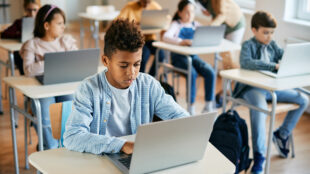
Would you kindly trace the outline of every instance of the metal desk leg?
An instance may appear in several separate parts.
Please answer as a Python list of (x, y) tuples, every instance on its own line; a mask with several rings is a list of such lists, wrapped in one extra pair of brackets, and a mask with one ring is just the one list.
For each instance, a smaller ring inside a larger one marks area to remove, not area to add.
[[(25, 145), (25, 169), (29, 169), (28, 154), (28, 139), (27, 141), (28, 136), (27, 135), (28, 121), (27, 117), (24, 117), (24, 139), (25, 143), (24, 141)], [(24, 96), (24, 108), (26, 113), (27, 111), (27, 101), (28, 101), (26, 96), (25, 98)]]
[(214, 69), (215, 75), (217, 75), (218, 67), (218, 61), (221, 61), (222, 59), (222, 58), (219, 53), (215, 53), (214, 60)]
[[(9, 52), (9, 65), (10, 63), (11, 76), (15, 76), (15, 69), (14, 56), (13, 52)], [(12, 91), (13, 89), (13, 95), (14, 99), (13, 103), (14, 101), (14, 105), (17, 105), (17, 102), (15, 90), (13, 87)], [(14, 113), (15, 119), (15, 124), (18, 125), (18, 112), (16, 112)]]
[(159, 79), (159, 72), (158, 74), (159, 68), (159, 53), (160, 49), (158, 48), (156, 49), (155, 58), (155, 77), (158, 81)]
[(223, 107), (222, 105), (223, 113), (227, 112), (226, 111), (227, 99), (227, 89), (226, 91), (228, 84), (228, 80), (224, 78), (222, 79), (223, 81), (223, 85), (222, 83), (223, 87)]
[(9, 90), (10, 107), (11, 126), (12, 136), (13, 151), (14, 155), (15, 171), (16, 174), (19, 174), (19, 170), (18, 157), (17, 147), (16, 138), (15, 121), (14, 117), (15, 113), (14, 115), (14, 110), (13, 106), (15, 102), (14, 103), (15, 98), (14, 97), (14, 93), (13, 95), (14, 91), (13, 88), (10, 87)]
[(82, 49), (84, 46), (84, 35), (85, 37), (84, 32), (83, 18), (80, 18), (80, 48)]
[(93, 37), (95, 41), (95, 48), (99, 48), (99, 21), (95, 20), (94, 23), (94, 28), (95, 26), (94, 31)]
[(43, 151), (43, 142), (42, 127), (42, 122), (41, 111), (41, 107), (39, 99), (33, 99), (34, 101), (35, 106), (36, 110), (37, 121), (38, 131), (39, 148), (39, 151)]
[(191, 56), (187, 56), (188, 61), (188, 65), (187, 70), (188, 71), (187, 76), (187, 99), (188, 107), (188, 111), (190, 111), (191, 103), (191, 98), (190, 100), (191, 92), (191, 72), (192, 64), (192, 60)]
[(275, 117), (276, 106), (277, 102), (277, 97), (274, 91), (270, 91), (272, 98), (272, 107), (270, 120), (270, 124), (268, 136), (268, 141), (267, 152), (266, 159), (265, 174), (269, 174), (270, 162), (271, 145), (272, 138), (273, 134), (273, 130)]

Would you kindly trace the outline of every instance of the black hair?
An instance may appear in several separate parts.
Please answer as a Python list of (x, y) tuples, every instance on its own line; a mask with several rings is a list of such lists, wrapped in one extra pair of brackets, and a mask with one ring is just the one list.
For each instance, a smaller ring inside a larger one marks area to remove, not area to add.
[(256, 30), (260, 27), (275, 28), (276, 28), (277, 24), (276, 20), (270, 13), (262, 11), (257, 11), (253, 16), (251, 20), (251, 28), (255, 28)]
[(138, 49), (143, 47), (144, 43), (144, 37), (139, 27), (134, 21), (130, 21), (127, 19), (116, 19), (118, 20), (114, 20), (108, 29), (105, 36), (104, 41), (104, 55), (108, 57), (109, 58), (111, 58), (112, 54), (116, 52), (116, 50), (120, 50), (125, 51), (134, 52), (138, 51)]
[[(35, 20), (34, 37), (38, 37), (40, 38), (44, 37), (46, 32), (44, 26), (45, 21), (50, 23), (53, 19), (55, 14), (61, 14), (64, 19), (64, 23), (66, 20), (65, 15), (63, 11), (59, 8), (57, 7), (53, 9), (49, 12), (50, 9), (54, 7), (55, 6), (49, 5), (47, 4), (40, 8), (36, 16)], [(49, 13), (49, 14), (46, 13), (50, 12)]]
[(193, 3), (191, 1), (187, 0), (181, 0), (178, 4), (178, 9), (175, 13), (172, 20), (174, 21), (175, 20), (179, 20), (180, 19), (180, 15), (179, 17), (178, 12), (181, 12), (188, 4)]
[(32, 3), (36, 4), (40, 6), (41, 5), (39, 0), (24, 0), (23, 6), (25, 10), (26, 9), (28, 5)]

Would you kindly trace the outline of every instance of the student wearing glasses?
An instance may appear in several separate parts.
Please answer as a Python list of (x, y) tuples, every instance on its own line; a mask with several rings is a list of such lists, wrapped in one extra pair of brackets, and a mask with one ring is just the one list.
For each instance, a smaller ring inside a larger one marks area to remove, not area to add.
[[(21, 39), (22, 27), (22, 22), (23, 16), (22, 18), (18, 19), (15, 20), (13, 24), (0, 33), (0, 37), (4, 39)], [(40, 1), (38, 0), (24, 0), (24, 7), (25, 15), (24, 17), (31, 17), (35, 18), (36, 15), (40, 7)], [(15, 64), (19, 70), (20, 74), (23, 75), (24, 75), (23, 66), (23, 61), (18, 51), (17, 51), (15, 52), (14, 53), (14, 60)]]

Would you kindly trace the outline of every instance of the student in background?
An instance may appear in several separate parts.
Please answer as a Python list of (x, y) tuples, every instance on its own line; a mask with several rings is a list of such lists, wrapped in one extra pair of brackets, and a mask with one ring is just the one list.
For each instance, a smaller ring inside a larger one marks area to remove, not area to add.
[[(173, 20), (169, 28), (165, 33), (163, 37), (164, 41), (169, 43), (178, 45), (189, 46), (192, 44), (192, 41), (196, 27), (200, 25), (198, 22), (194, 21), (195, 11), (194, 13), (195, 7), (193, 1), (187, 0), (181, 0), (178, 5), (178, 10), (173, 18)], [(215, 74), (213, 69), (211, 65), (202, 60), (196, 55), (191, 55), (192, 59), (191, 89), (191, 105), (190, 112), (193, 116), (195, 113), (194, 103), (196, 95), (196, 81), (198, 74), (202, 75), (204, 79), (205, 97), (206, 104), (202, 112), (208, 112), (214, 110), (214, 105), (213, 100), (214, 102), (215, 88)], [(178, 54), (171, 53), (172, 63), (175, 66), (183, 69), (187, 69), (188, 64), (186, 56)]]
[(133, 143), (119, 137), (136, 133), (138, 126), (151, 122), (154, 114), (164, 120), (184, 117), (189, 115), (186, 111), (175, 102), (171, 96), (166, 94), (159, 82), (149, 75), (139, 72), (142, 55), (142, 48), (144, 44), (144, 39), (137, 24), (133, 21), (118, 19), (113, 21), (105, 36), (104, 54), (102, 60), (107, 69), (100, 73), (90, 77), (82, 82), (76, 91), (74, 98), (74, 105), (73, 110), (67, 121), (66, 128), (64, 135), (64, 143), (65, 147), (71, 150), (82, 152), (87, 152), (96, 154), (107, 153), (116, 153), (121, 151), (127, 154), (131, 154), (133, 150)]
[[(262, 11), (258, 11), (252, 16), (251, 27), (254, 37), (248, 40), (243, 43), (240, 58), (241, 67), (245, 69), (256, 70), (260, 70), (277, 71), (279, 68), (279, 62), (281, 59), (284, 51), (272, 39), (276, 25), (276, 20), (269, 13)], [(289, 138), (299, 119), (301, 117), (309, 102), (308, 97), (301, 93), (293, 89), (289, 90), (276, 91), (277, 101), (282, 102), (286, 102), (298, 104), (299, 108), (288, 113), (283, 123), (273, 134), (273, 141), (281, 157), (287, 158), (289, 151)], [(263, 173), (263, 166), (265, 159), (264, 155), (266, 150), (265, 141), (266, 143), (266, 126), (265, 128), (267, 114), (254, 110), (250, 110), (251, 121), (254, 164), (252, 168), (252, 173)], [(238, 83), (235, 88), (234, 93), (235, 97), (241, 97), (247, 101), (250, 104), (254, 105), (259, 108), (267, 109), (267, 101), (272, 99), (268, 91)]]
[[(0, 34), (1, 38), (6, 39), (21, 39), (22, 27), (22, 18), (15, 20), (14, 23), (2, 32)], [(25, 16), (23, 17), (35, 17), (40, 7), (40, 1), (38, 0), (24, 0), (24, 5), (23, 5), (25, 13)], [(15, 51), (14, 54), (14, 62), (17, 68), (18, 68), (21, 75), (24, 75), (23, 66), (23, 61), (18, 51)]]
[[(63, 11), (57, 7), (53, 5), (44, 5), (38, 12), (35, 21), (34, 38), (24, 43), (21, 49), (20, 53), (24, 61), (24, 71), (26, 76), (36, 76), (44, 74), (44, 54), (48, 52), (55, 52), (64, 51), (77, 50), (76, 42), (71, 36), (67, 35), (63, 35), (65, 27), (65, 15)], [(50, 121), (49, 110), (49, 105), (53, 103), (58, 102), (72, 100), (72, 95), (68, 95), (66, 96), (62, 96), (46, 98), (40, 99), (41, 109), (42, 115), (43, 135), (44, 149), (58, 148), (58, 142), (52, 137)], [(33, 110), (35, 114), (35, 110), (33, 109)]]
[(202, 8), (202, 11), (204, 15), (208, 16), (212, 16), (212, 20), (210, 24), (211, 25), (222, 25), (222, 24), (226, 25), (225, 38), (235, 43), (240, 44), (241, 44), (242, 40), (245, 30), (245, 25), (246, 23), (245, 18), (240, 8), (237, 3), (232, 0), (198, 0), (199, 3)]
[[(122, 18), (126, 19), (133, 20), (138, 24), (140, 23), (143, 9), (144, 10), (160, 10), (163, 8), (154, 0), (135, 0), (137, 1), (128, 2), (126, 6), (122, 9), (118, 17), (117, 16), (118, 19)], [(155, 55), (156, 51), (156, 48), (152, 46), (152, 44), (156, 39), (156, 38), (155, 34), (146, 34), (148, 35), (144, 35), (145, 39), (145, 44), (143, 48), (141, 65), (140, 72), (145, 72), (145, 68), (146, 64), (149, 59), (150, 55)], [(149, 74), (153, 76), (155, 76), (155, 71), (156, 65), (155, 67), (155, 62), (154, 60), (150, 69)], [(159, 61), (161, 61), (164, 59), (164, 55), (163, 51), (159, 51)]]
[[(201, 8), (204, 15), (213, 17), (209, 25), (225, 25), (226, 27), (225, 35), (225, 39), (229, 40), (237, 44), (241, 44), (244, 34), (245, 30), (246, 22), (245, 18), (240, 8), (237, 3), (233, 0), (197, 0), (198, 4)], [(226, 69), (237, 68), (239, 67), (238, 60), (238, 52), (225, 52), (221, 53), (223, 68)], [(222, 90), (216, 96), (216, 103), (217, 107), (222, 107)]]

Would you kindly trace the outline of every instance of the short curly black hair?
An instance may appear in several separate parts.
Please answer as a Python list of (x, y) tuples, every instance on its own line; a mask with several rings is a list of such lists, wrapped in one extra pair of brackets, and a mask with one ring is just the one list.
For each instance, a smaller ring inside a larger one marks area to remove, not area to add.
[(251, 24), (251, 28), (259, 29), (258, 28), (260, 27), (275, 28), (277, 27), (277, 23), (275, 18), (269, 13), (264, 11), (257, 11), (252, 17)]
[(109, 58), (111, 58), (112, 54), (116, 52), (116, 50), (134, 52), (138, 51), (138, 49), (143, 47), (144, 43), (144, 37), (139, 27), (134, 21), (130, 21), (127, 19), (118, 19), (113, 21), (111, 25), (108, 29), (105, 36), (104, 41), (104, 55), (108, 57)]

